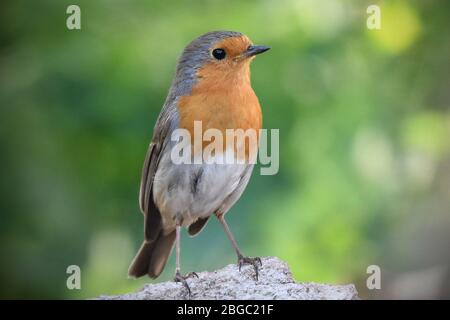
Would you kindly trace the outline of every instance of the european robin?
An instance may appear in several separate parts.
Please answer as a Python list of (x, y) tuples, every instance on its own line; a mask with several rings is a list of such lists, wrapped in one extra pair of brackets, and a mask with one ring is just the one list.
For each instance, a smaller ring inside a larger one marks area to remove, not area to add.
[[(163, 270), (175, 242), (176, 246), (176, 266), (175, 281), (182, 282), (190, 294), (186, 279), (196, 273), (183, 276), (180, 272), (180, 235), (181, 227), (186, 227), (191, 236), (198, 234), (203, 228), (212, 214), (216, 216), (222, 225), (237, 254), (239, 270), (244, 263), (254, 266), (256, 280), (258, 276), (258, 266), (262, 264), (259, 258), (245, 257), (240, 250), (224, 218), (227, 212), (241, 196), (249, 181), (254, 165), (249, 159), (249, 152), (239, 153), (235, 148), (242, 148), (242, 145), (229, 148), (231, 141), (227, 140), (223, 149), (216, 152), (236, 160), (245, 160), (240, 162), (175, 164), (171, 156), (171, 151), (175, 144), (171, 137), (175, 129), (186, 129), (188, 133), (193, 133), (194, 121), (202, 122), (202, 130), (213, 129), (223, 133), (230, 129), (255, 130), (258, 134), (262, 124), (262, 116), (259, 101), (251, 86), (250, 75), (250, 64), (255, 56), (270, 49), (269, 47), (253, 45), (250, 39), (241, 33), (228, 31), (217, 31), (207, 33), (197, 38), (187, 45), (179, 59), (175, 75), (167, 97), (157, 121), (144, 163), (141, 180), (139, 201), (141, 210), (144, 216), (144, 228), (145, 240), (130, 266), (128, 273), (132, 277), (140, 277), (146, 274), (152, 278), (158, 277)], [(259, 135), (255, 141), (251, 142), (257, 151)]]

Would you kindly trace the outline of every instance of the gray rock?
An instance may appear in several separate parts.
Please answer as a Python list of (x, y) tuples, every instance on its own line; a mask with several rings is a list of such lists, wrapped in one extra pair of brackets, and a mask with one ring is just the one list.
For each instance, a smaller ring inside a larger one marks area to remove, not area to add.
[[(263, 258), (258, 282), (254, 278), (254, 271), (252, 266), (243, 266), (240, 273), (236, 264), (232, 264), (213, 272), (204, 272), (198, 273), (199, 278), (191, 278), (187, 280), (192, 292), (191, 299), (197, 300), (214, 299), (232, 300), (237, 299), (249, 300), (258, 299), (277, 299), (322, 300), (326, 299), (337, 300), (352, 300), (359, 299), (358, 294), (354, 285), (332, 285), (312, 283), (295, 283), (287, 264), (275, 257)], [(189, 298), (186, 289), (179, 283), (169, 282), (154, 284), (147, 284), (139, 291), (122, 295), (112, 296), (101, 296), (97, 299), (108, 300), (176, 300)]]

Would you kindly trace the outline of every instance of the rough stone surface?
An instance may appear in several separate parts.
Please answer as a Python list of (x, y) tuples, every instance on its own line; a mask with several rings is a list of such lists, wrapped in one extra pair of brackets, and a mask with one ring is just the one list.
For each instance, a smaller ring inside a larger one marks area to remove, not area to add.
[[(274, 257), (267, 257), (262, 259), (263, 266), (260, 270), (259, 280), (255, 282), (253, 266), (243, 266), (240, 273), (236, 264), (231, 264), (214, 272), (202, 272), (198, 273), (199, 278), (191, 278), (187, 280), (192, 292), (191, 299), (197, 300), (214, 299), (232, 300), (237, 299), (249, 300), (260, 299), (289, 299), (312, 300), (322, 299), (343, 300), (351, 300), (358, 299), (358, 294), (353, 284), (345, 285), (332, 285), (312, 283), (297, 283), (293, 280), (292, 275), (286, 263)], [(97, 299), (110, 300), (169, 300), (188, 299), (187, 290), (179, 283), (169, 282), (154, 284), (147, 284), (140, 291), (116, 296), (101, 296)]]

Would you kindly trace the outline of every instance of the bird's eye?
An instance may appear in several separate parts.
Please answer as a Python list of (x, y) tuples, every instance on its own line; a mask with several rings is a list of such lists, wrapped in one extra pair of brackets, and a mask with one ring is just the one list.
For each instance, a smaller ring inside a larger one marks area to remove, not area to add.
[(214, 49), (212, 52), (213, 57), (218, 60), (221, 60), (225, 58), (226, 54), (225, 50), (220, 48), (216, 48), (218, 49)]

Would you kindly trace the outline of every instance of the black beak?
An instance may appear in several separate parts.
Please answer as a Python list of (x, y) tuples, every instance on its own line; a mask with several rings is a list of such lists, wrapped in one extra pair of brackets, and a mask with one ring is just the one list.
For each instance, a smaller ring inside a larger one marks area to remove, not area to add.
[(271, 48), (268, 46), (264, 46), (252, 45), (248, 47), (244, 54), (246, 57), (250, 57), (264, 52), (269, 50)]

